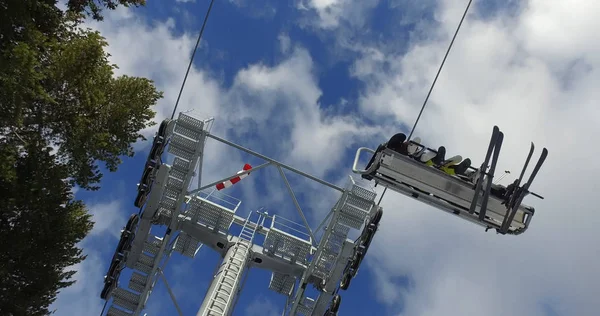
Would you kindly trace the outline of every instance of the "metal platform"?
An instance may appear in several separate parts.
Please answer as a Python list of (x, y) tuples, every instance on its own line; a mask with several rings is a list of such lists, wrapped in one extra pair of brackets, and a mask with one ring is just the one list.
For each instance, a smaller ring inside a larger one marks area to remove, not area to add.
[(192, 236), (182, 231), (177, 237), (174, 246), (174, 250), (180, 253), (185, 256), (193, 259), (197, 253), (200, 249), (202, 245), (200, 241)]
[(286, 296), (290, 296), (293, 290), (295, 284), (296, 278), (290, 275), (274, 272), (273, 271), (269, 284), (269, 289), (278, 293)]
[(272, 217), (270, 229), (266, 236), (263, 246), (263, 252), (268, 255), (277, 256), (284, 260), (288, 260), (291, 262), (297, 262), (301, 264), (306, 264), (312, 247), (312, 241), (308, 233), (301, 231), (302, 226), (276, 215)]
[(129, 316), (133, 315), (132, 313), (119, 309), (113, 305), (108, 309), (107, 316)]
[[(206, 226), (216, 233), (228, 234), (227, 233), (233, 221), (234, 215), (241, 202), (239, 201), (231, 203), (231, 208), (226, 207), (198, 196), (192, 197), (187, 210), (184, 214), (191, 218), (192, 222), (196, 222)], [(225, 204), (225, 200), (222, 200), (222, 204)], [(213, 193), (213, 200), (215, 196)]]

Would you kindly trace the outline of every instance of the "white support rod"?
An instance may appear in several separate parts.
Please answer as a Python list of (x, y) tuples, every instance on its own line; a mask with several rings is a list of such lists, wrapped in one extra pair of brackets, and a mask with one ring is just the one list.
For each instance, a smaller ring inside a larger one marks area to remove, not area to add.
[(283, 309), (281, 316), (285, 316), (286, 311), (289, 304), (289, 298), (291, 297), (287, 296), (286, 295), (286, 300), (285, 307)]
[(317, 232), (321, 230), (320, 229), (324, 226), (327, 221), (331, 216), (333, 212), (331, 210), (328, 214), (319, 225), (315, 231)]
[(290, 166), (288, 166), (275, 160), (244, 147), (231, 142), (217, 136), (211, 134), (207, 134), (207, 136), (221, 142), (255, 156), (267, 161), (298, 174), (308, 178), (314, 181), (331, 188), (341, 192), (345, 191), (343, 189), (335, 185), (315, 177)]
[(286, 185), (298, 212), (301, 217), (308, 232), (312, 240), (311, 243), (314, 246), (316, 246), (316, 240), (310, 227), (298, 202), (292, 189), (281, 167), (277, 166), (278, 170)]
[(165, 285), (174, 305), (177, 310), (179, 316), (183, 316), (183, 314), (181, 310), (169, 285), (166, 278), (161, 269), (160, 270), (159, 268), (158, 273), (162, 278)]
[(196, 170), (198, 170), (197, 175), (197, 187), (199, 188), (201, 185), (202, 179), (202, 175), (203, 161), (204, 151), (202, 151), (196, 167)]

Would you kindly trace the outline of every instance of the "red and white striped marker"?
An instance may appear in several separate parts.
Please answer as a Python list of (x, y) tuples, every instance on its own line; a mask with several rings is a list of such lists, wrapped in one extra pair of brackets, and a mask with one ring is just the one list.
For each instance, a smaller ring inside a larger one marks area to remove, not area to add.
[[(221, 183), (215, 185), (217, 190), (221, 190), (225, 188), (227, 188), (238, 182), (242, 179), (249, 175), (249, 173), (248, 173), (236, 177)], [(237, 172), (237, 174), (243, 173), (245, 171), (252, 169), (251, 165), (247, 164), (245, 164), (243, 168), (243, 170)]]

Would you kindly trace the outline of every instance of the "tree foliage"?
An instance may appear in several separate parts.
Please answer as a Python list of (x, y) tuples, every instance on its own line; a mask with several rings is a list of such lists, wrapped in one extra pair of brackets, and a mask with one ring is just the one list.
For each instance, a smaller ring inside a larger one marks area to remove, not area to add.
[(99, 4), (111, 10), (119, 4), (144, 4), (142, 0), (105, 0), (69, 1), (69, 11), (65, 13), (56, 8), (56, 0), (0, 0), (0, 162), (0, 241), (0, 315), (46, 315), (59, 290), (73, 283), (73, 273), (64, 269), (85, 259), (77, 245), (92, 228), (91, 218), (82, 202), (76, 201), (70, 192), (75, 185), (87, 190), (98, 190), (102, 174), (98, 162), (103, 162), (107, 170), (116, 171), (122, 156), (133, 156), (132, 144), (143, 137), (139, 131), (152, 125), (152, 120), (155, 114), (152, 108), (162, 96), (149, 79), (114, 74), (115, 65), (110, 64), (105, 48), (108, 44), (98, 32), (81, 28), (81, 13), (87, 10), (94, 15), (100, 13)]
[(83, 239), (92, 227), (90, 216), (81, 201), (74, 201), (68, 184), (63, 180), (67, 175), (67, 168), (57, 163), (50, 153), (51, 147), (43, 148), (33, 145), (20, 148), (8, 142), (11, 138), (3, 139), (0, 148), (0, 157), (5, 164), (0, 179), (0, 204), (2, 208), (0, 215), (0, 236), (2, 243), (0, 254), (0, 279), (2, 283), (0, 290), (0, 310), (2, 315), (46, 315), (48, 306), (55, 300), (56, 292), (61, 288), (71, 285), (74, 281), (70, 280), (75, 272), (65, 270), (70, 266), (80, 262), (85, 258), (76, 244)]
[(132, 5), (137, 7), (138, 6), (145, 5), (146, 0), (69, 0), (68, 3), (69, 10), (79, 13), (84, 13), (89, 16), (97, 20), (103, 20), (103, 16), (101, 14), (103, 7), (110, 9), (115, 9), (118, 5), (122, 5), (127, 7)]

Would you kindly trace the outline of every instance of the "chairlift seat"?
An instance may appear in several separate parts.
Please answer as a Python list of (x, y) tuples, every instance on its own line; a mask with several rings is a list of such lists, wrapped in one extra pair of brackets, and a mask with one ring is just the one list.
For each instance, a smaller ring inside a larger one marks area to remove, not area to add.
[[(473, 213), (468, 212), (475, 193), (474, 184), (466, 181), (456, 176), (452, 176), (440, 170), (419, 162), (405, 155), (396, 152), (387, 148), (377, 153), (368, 175), (378, 184), (400, 193), (414, 198), (484, 227), (499, 229), (508, 211), (506, 206), (502, 204), (503, 200), (490, 194), (484, 220), (480, 222), (478, 210)], [(507, 234), (520, 234), (527, 229), (534, 212), (533, 208), (521, 203), (508, 231)], [(478, 201), (478, 207), (481, 207), (482, 193)], [(366, 149), (372, 152), (375, 151), (365, 148), (360, 149)]]

